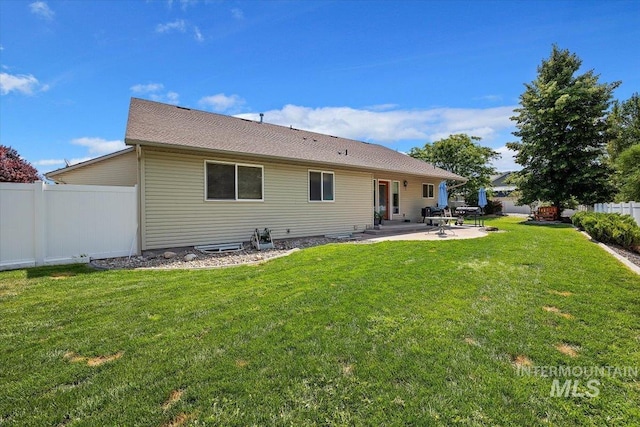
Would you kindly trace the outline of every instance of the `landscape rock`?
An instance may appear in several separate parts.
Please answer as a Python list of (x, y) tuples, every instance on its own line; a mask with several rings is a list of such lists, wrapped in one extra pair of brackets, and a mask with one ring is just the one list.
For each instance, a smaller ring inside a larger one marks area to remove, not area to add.
[(167, 251), (165, 253), (164, 251), (163, 257), (166, 259), (171, 259), (176, 257), (178, 255), (175, 252)]
[(185, 255), (183, 259), (185, 260), (183, 261), (189, 262), (195, 260), (197, 257), (198, 256), (192, 253), (188, 253), (190, 254)]
[[(246, 247), (239, 251), (235, 251), (219, 253), (212, 253), (200, 252), (192, 247), (186, 247), (173, 252), (167, 251), (169, 257), (165, 256), (163, 252), (146, 251), (140, 258), (136, 257), (131, 258), (125, 257), (106, 259), (92, 260), (92, 266), (101, 269), (132, 269), (143, 268), (150, 269), (211, 268), (245, 264), (266, 260), (287, 254), (294, 248), (300, 249), (330, 243), (334, 243), (339, 240), (323, 237), (302, 238), (279, 240), (276, 244), (274, 249), (259, 252), (255, 249)], [(185, 265), (186, 256), (191, 254), (195, 257)]]

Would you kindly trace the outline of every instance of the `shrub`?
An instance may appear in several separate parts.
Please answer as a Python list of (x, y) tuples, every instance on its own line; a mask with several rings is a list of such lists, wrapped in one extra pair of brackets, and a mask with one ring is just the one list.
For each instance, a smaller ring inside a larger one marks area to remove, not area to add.
[(484, 214), (488, 215), (495, 214), (502, 212), (502, 205), (501, 201), (492, 200), (488, 200), (486, 205), (483, 210)]
[(574, 214), (571, 218), (571, 220), (574, 226), (581, 230), (584, 230), (582, 223), (583, 219), (588, 215), (590, 214), (590, 212), (584, 211), (579, 211)]
[(577, 228), (585, 230), (592, 238), (603, 243), (611, 243), (616, 244), (625, 248), (637, 251), (640, 244), (640, 228), (631, 216), (617, 214), (586, 212), (578, 212), (572, 216), (572, 222)]

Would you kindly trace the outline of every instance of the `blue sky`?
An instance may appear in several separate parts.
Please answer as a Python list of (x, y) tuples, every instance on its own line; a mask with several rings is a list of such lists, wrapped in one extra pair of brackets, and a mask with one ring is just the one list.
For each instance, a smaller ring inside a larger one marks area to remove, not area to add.
[(624, 101), (640, 88), (640, 1), (219, 1), (193, 0), (123, 1), (0, 1), (0, 144), (12, 146), (43, 173), (64, 166), (64, 159), (76, 162), (122, 149), (129, 102), (132, 96), (255, 119), (263, 111), (265, 121), (382, 144), (402, 152), (460, 131), (483, 138), (482, 143), (505, 153), (496, 166), (502, 171), (516, 168), (504, 144), (513, 140), (511, 116), (526, 83), (535, 79), (537, 66), (549, 56), (553, 42), (577, 54), (583, 61), (583, 70), (594, 69), (603, 82), (623, 81), (614, 97)]

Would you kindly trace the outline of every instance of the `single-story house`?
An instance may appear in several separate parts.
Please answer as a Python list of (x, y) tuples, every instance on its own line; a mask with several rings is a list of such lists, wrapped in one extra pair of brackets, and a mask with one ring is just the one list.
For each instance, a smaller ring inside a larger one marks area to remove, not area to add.
[(509, 182), (509, 178), (516, 172), (505, 172), (491, 176), (492, 200), (502, 202), (502, 212), (506, 214), (514, 213), (523, 214), (530, 214), (533, 208), (529, 205), (518, 205), (518, 199), (515, 193), (517, 189), (516, 185)]
[(517, 189), (515, 185), (506, 181), (515, 173), (513, 172), (505, 172), (490, 176), (493, 196), (500, 198), (510, 197), (513, 192)]
[(420, 221), (421, 208), (436, 205), (438, 184), (443, 180), (465, 181), (462, 177), (380, 145), (251, 120), (133, 98), (130, 105), (125, 141), (128, 148), (112, 154), (47, 173), (46, 178), (62, 184), (139, 185), (139, 227), (141, 250), (247, 241), (255, 229), (270, 228), (275, 239), (362, 231), (374, 225), (374, 212), (381, 212), (385, 219)]

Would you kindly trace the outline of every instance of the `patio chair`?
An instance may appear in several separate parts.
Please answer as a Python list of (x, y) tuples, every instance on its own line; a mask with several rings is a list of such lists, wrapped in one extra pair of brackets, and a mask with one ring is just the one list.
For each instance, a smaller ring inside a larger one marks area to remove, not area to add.
[(439, 221), (438, 230), (438, 234), (445, 237), (447, 228), (451, 233), (451, 234), (456, 235), (451, 226), (454, 222), (457, 219), (453, 217), (451, 209), (447, 205), (442, 211), (442, 220)]

